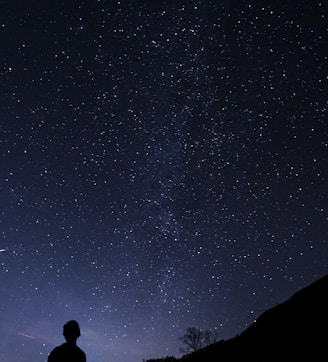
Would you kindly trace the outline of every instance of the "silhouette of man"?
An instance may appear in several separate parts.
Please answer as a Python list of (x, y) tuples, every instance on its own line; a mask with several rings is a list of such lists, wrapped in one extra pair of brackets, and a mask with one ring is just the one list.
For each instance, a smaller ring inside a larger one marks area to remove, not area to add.
[(80, 335), (80, 331), (79, 324), (75, 320), (71, 320), (64, 325), (63, 330), (63, 334), (66, 340), (66, 342), (52, 350), (48, 357), (48, 362), (86, 362), (86, 356), (84, 352), (77, 346), (76, 341)]

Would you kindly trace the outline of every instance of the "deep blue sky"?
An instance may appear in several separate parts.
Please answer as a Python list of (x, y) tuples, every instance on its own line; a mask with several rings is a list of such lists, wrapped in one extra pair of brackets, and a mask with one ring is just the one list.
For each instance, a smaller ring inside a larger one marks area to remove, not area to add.
[(189, 326), (217, 330), (219, 338), (227, 339), (243, 331), (260, 313), (282, 301), (328, 272), (327, 217), (327, 3), (323, 1), (95, 1), (8, 1), (0, 0), (0, 131), (0, 312), (0, 359), (6, 362), (45, 361), (50, 350), (62, 341), (62, 326), (68, 319), (78, 319), (82, 332), (79, 342), (90, 361), (132, 362), (169, 355), (179, 356), (179, 338)]

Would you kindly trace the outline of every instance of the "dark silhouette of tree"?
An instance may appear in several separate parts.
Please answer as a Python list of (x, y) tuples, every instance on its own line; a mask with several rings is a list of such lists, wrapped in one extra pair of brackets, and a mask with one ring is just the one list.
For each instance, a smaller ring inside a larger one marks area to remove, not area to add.
[(147, 360), (143, 359), (143, 362), (175, 362), (178, 360), (175, 357), (171, 356), (167, 356), (167, 357), (159, 359), (151, 359)]
[(185, 346), (184, 348), (180, 348), (179, 351), (182, 353), (187, 353), (199, 350), (202, 346), (202, 340), (203, 334), (201, 330), (194, 327), (190, 327), (183, 336), (179, 337), (179, 339)]
[(213, 330), (205, 330), (203, 333), (203, 339), (204, 347), (212, 344), (218, 342), (218, 335), (216, 330), (212, 331)]
[(179, 337), (179, 339), (185, 346), (179, 349), (180, 353), (188, 353), (196, 351), (209, 345), (213, 343), (217, 342), (218, 338), (217, 337), (217, 332), (208, 330), (203, 331), (200, 329), (194, 327), (190, 327), (182, 337)]

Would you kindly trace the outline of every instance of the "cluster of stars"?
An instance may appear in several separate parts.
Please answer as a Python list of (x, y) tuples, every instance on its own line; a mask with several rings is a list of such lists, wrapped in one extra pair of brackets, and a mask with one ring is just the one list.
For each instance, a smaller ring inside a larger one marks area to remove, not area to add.
[(325, 225), (327, 140), (325, 82), (327, 5), (320, 1), (279, 2), (264, 6), (252, 1), (235, 4), (231, 1), (200, 1), (168, 3), (107, 2), (87, 0), (58, 2), (42, 6), (5, 4), (0, 20), (4, 51), (0, 66), (1, 114), (0, 235), (1, 301), (0, 354), (2, 359), (16, 361), (11, 351), (22, 353), (27, 359), (43, 361), (55, 342), (59, 343), (62, 324), (72, 318), (78, 319), (85, 334), (80, 338), (90, 359), (128, 361), (178, 353), (178, 337), (190, 326), (217, 330), (221, 338), (229, 338), (242, 331), (264, 310), (286, 299), (295, 291), (327, 272), (327, 247)]

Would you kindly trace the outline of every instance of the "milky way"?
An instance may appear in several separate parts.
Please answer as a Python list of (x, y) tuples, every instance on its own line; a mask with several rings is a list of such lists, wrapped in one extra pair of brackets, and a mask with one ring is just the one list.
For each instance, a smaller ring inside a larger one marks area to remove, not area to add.
[(67, 320), (77, 319), (83, 333), (78, 342), (90, 361), (132, 362), (169, 355), (179, 356), (180, 337), (189, 326), (217, 331), (219, 339), (229, 339), (247, 328), (260, 313), (282, 301), (328, 272), (327, 219), (327, 3), (323, 1), (281, 1), (269, 2), (243, 1), (56, 1), (46, 2), (1, 0), (0, 6), (1, 61), (0, 68), (0, 166), (0, 256), (1, 276), (0, 357), (5, 362), (46, 361), (48, 353), (62, 341), (62, 326)]

